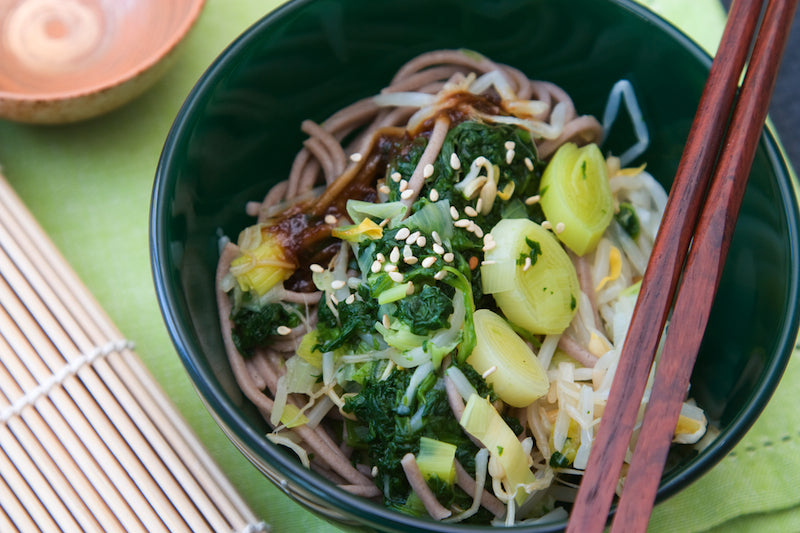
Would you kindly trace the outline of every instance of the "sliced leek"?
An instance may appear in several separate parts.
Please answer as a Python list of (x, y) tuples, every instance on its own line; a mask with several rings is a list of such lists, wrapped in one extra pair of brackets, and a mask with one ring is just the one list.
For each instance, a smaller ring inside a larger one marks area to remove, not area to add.
[(569, 248), (580, 256), (593, 250), (605, 230), (611, 221), (614, 213), (613, 199), (609, 184), (607, 165), (597, 145), (591, 144), (578, 148), (574, 143), (567, 143), (559, 148), (545, 170), (540, 183), (541, 206), (544, 213), (553, 226), (563, 228), (558, 234), (558, 238)]
[(483, 375), (487, 374), (486, 380), (500, 399), (513, 407), (525, 407), (548, 392), (549, 382), (546, 372), (532, 351), (525, 342), (502, 317), (487, 309), (478, 309), (474, 315), (474, 323), (476, 338), (476, 345), (467, 361), (476, 371)]
[(436, 477), (445, 482), (449, 485), (453, 483), (456, 474), (455, 467), (455, 458), (456, 446), (449, 443), (425, 437), (420, 437), (420, 450), (416, 457), (416, 460), (420, 470), (426, 480)]
[(554, 334), (563, 332), (572, 320), (577, 308), (580, 288), (575, 268), (566, 253), (552, 233), (528, 219), (503, 219), (490, 231), (497, 245), (485, 253), (485, 260), (495, 268), (506, 268), (508, 278), (513, 279), (512, 288), (493, 294), (495, 301), (510, 322), (534, 334)]
[(264, 225), (258, 224), (244, 230), (239, 238), (240, 255), (232, 261), (230, 270), (243, 292), (253, 291), (261, 296), (268, 292), (273, 286), (288, 279), (294, 273), (295, 265), (287, 257), (279, 238)]

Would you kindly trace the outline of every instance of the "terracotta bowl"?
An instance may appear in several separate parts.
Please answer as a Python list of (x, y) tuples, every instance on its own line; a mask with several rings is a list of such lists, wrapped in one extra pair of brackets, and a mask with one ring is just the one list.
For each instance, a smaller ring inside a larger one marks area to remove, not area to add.
[(175, 56), (175, 48), (196, 21), (205, 0), (0, 0), (0, 118), (32, 123), (67, 123), (90, 118), (122, 105), (140, 94), (151, 85), (167, 70)]

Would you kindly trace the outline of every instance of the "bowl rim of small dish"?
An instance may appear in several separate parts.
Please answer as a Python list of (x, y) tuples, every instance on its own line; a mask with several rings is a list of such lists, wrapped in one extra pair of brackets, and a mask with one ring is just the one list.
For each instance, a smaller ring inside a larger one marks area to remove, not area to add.
[[(169, 132), (158, 163), (151, 201), (150, 230), (151, 265), (159, 306), (172, 342), (199, 395), (217, 423), (240, 450), (244, 446), (251, 461), (254, 454), (261, 461), (268, 457), (271, 467), (302, 489), (337, 505), (339, 509), (390, 530), (417, 531), (454, 531), (487, 530), (487, 526), (471, 526), (463, 524), (447, 524), (405, 515), (348, 493), (327, 482), (319, 482), (324, 477), (302, 467), (294, 458), (267, 440), (250, 426), (213, 377), (201, 367), (193, 352), (195, 344), (181, 329), (182, 318), (175, 311), (178, 306), (178, 294), (164, 281), (170, 278), (167, 261), (169, 251), (160, 217), (165, 213), (167, 193), (175, 148), (194, 127), (193, 113), (203, 94), (219, 82), (218, 77), (232, 58), (238, 57), (273, 24), (295, 10), (317, 0), (290, 0), (258, 20), (231, 42), (203, 73), (181, 107)], [(780, 338), (775, 340), (776, 355), (767, 362), (762, 370), (764, 377), (752, 392), (749, 404), (732, 418), (726, 429), (715, 437), (713, 444), (688, 461), (683, 471), (667, 477), (658, 488), (657, 501), (663, 500), (702, 476), (728, 454), (750, 428), (767, 404), (783, 374), (793, 349), (800, 319), (797, 300), (790, 298)], [(797, 228), (800, 223), (800, 209), (798, 205), (798, 188), (790, 170), (788, 161), (768, 123), (761, 138), (770, 166), (779, 178), (778, 185), (790, 228), (788, 236), (795, 245), (800, 243)], [(711, 57), (698, 43), (667, 20), (633, 0), (605, 0), (642, 18), (666, 34), (707, 68), (711, 65)], [(561, 531), (564, 522), (552, 522), (548, 524), (514, 526), (511, 530)], [(791, 272), (790, 285), (796, 295), (800, 289), (800, 272)], [(790, 264), (800, 265), (800, 245), (792, 246)]]
[(86, 86), (58, 92), (21, 92), (5, 90), (0, 87), (0, 102), (13, 103), (26, 103), (35, 102), (52, 103), (77, 99), (109, 91), (135, 80), (169, 57), (188, 34), (197, 22), (203, 10), (206, 0), (191, 0), (189, 7), (179, 26), (162, 45), (145, 59), (112, 78), (105, 79), (101, 82)]

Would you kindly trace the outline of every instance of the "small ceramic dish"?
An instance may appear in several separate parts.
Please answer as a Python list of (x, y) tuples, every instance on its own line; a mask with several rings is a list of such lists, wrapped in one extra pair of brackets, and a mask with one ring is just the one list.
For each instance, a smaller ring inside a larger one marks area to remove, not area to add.
[(202, 9), (205, 0), (142, 0), (138, 1), (120, 0), (111, 2), (99, 0), (0, 0), (0, 118), (23, 122), (56, 124), (83, 120), (111, 110), (131, 100), (148, 88), (167, 70), (175, 56), (175, 49), (193, 25)]

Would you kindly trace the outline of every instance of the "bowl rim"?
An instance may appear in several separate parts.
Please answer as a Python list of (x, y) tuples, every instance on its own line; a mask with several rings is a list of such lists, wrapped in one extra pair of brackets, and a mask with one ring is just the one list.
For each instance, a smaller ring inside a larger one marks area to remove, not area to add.
[[(339, 509), (386, 531), (486, 531), (487, 526), (474, 526), (463, 524), (445, 524), (402, 514), (346, 492), (327, 482), (315, 472), (304, 468), (293, 458), (265, 439), (250, 427), (221, 388), (209, 381), (209, 377), (192, 353), (194, 344), (180, 328), (180, 320), (173, 311), (177, 306), (177, 294), (164, 281), (170, 277), (165, 259), (169, 254), (158, 215), (164, 214), (170, 170), (174, 162), (173, 150), (193, 127), (192, 112), (205, 91), (218, 82), (218, 76), (228, 61), (247, 49), (265, 29), (294, 11), (316, 0), (290, 0), (264, 16), (246, 29), (222, 51), (201, 76), (181, 107), (167, 136), (157, 167), (152, 194), (149, 226), (151, 265), (159, 306), (171, 340), (199, 396), (225, 435), (253, 462), (251, 455), (269, 458), (270, 465), (302, 489), (337, 505)], [(711, 445), (689, 461), (683, 471), (662, 480), (655, 498), (662, 501), (702, 476), (727, 455), (751, 427), (770, 399), (782, 376), (794, 347), (800, 325), (800, 299), (789, 297), (785, 323), (781, 335), (775, 340), (776, 356), (770, 359), (762, 370), (763, 379), (751, 394), (751, 401), (731, 419), (727, 429), (718, 434)], [(789, 227), (788, 236), (792, 244), (789, 251), (791, 264), (800, 264), (800, 209), (799, 204), (800, 188), (771, 126), (767, 123), (760, 138), (770, 166), (778, 176), (777, 184)], [(605, 0), (644, 19), (676, 41), (680, 47), (695, 57), (707, 70), (713, 59), (697, 42), (669, 21), (634, 0)], [(561, 521), (540, 525), (515, 526), (509, 529), (516, 531), (561, 531), (565, 523)], [(790, 294), (800, 295), (800, 272), (791, 271), (789, 280)]]
[(180, 26), (151, 54), (143, 61), (136, 64), (113, 78), (105, 79), (99, 83), (56, 93), (50, 92), (16, 92), (0, 89), (0, 103), (10, 104), (15, 103), (44, 102), (53, 103), (77, 99), (111, 90), (137, 78), (154, 67), (163, 60), (167, 59), (174, 50), (183, 40), (194, 26), (203, 10), (206, 0), (190, 0), (189, 8), (181, 20)]

